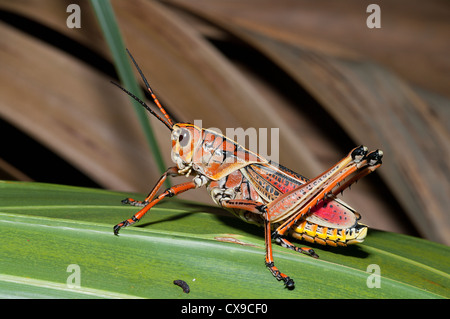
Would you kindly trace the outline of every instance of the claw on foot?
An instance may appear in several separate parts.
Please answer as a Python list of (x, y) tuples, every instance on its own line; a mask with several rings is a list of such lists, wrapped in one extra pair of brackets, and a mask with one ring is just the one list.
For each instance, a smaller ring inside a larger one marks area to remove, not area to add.
[(301, 247), (300, 250), (300, 252), (310, 256), (314, 258), (319, 258), (319, 256), (313, 249), (305, 247)]
[(120, 223), (118, 224), (113, 227), (114, 235), (118, 236), (119, 235), (119, 231), (121, 227), (122, 228), (124, 223)]
[(142, 207), (146, 206), (149, 203), (146, 201), (137, 201), (131, 198), (126, 198), (121, 201), (123, 205), (124, 204), (133, 206)]
[(135, 223), (135, 222), (139, 220), (134, 216), (133, 217), (122, 222), (118, 224), (113, 227), (114, 235), (118, 236), (119, 232), (122, 227), (125, 227)]
[(129, 204), (133, 201), (135, 200), (131, 198), (126, 198), (122, 200), (121, 203), (124, 204)]
[(285, 287), (290, 290), (291, 290), (295, 288), (295, 284), (294, 280), (288, 277), (286, 277), (285, 279), (284, 277)]
[(266, 262), (266, 265), (269, 269), (274, 277), (279, 281), (284, 281), (285, 287), (291, 290), (295, 288), (295, 283), (293, 279), (282, 273), (275, 267), (273, 262)]

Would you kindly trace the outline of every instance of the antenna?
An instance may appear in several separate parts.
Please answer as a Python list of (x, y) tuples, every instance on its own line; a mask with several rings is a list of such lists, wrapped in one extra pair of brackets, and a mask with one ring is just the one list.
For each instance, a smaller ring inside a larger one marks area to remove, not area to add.
[(170, 129), (173, 125), (173, 122), (166, 111), (162, 106), (151, 88), (148, 82), (140, 68), (132, 55), (128, 49), (126, 49), (127, 52), (135, 66), (139, 73), (141, 77), (152, 97), (154, 102), (158, 107), (163, 114), (169, 124), (170, 124)]
[(141, 100), (136, 96), (118, 84), (112, 81), (110, 82), (115, 85), (134, 99), (147, 109), (147, 111), (148, 111), (166, 125), (171, 131), (173, 130), (172, 125), (173, 127), (173, 124), (169, 122), (167, 122), (160, 116), (153, 111), (146, 103)]

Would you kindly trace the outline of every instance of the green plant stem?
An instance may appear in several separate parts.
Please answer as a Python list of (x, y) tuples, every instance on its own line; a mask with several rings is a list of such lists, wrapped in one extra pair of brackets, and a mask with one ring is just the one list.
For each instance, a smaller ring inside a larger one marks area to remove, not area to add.
[[(144, 100), (144, 97), (139, 86), (136, 81), (132, 68), (130, 64), (114, 13), (110, 3), (108, 0), (90, 0), (104, 35), (112, 54), (115, 66), (121, 81), (127, 89), (138, 97), (139, 99)], [(140, 122), (142, 128), (151, 150), (159, 170), (162, 174), (166, 169), (166, 165), (165, 165), (160, 151), (152, 128), (149, 122), (145, 111), (140, 104), (133, 99), (131, 99), (133, 105)], [(166, 184), (170, 186), (167, 180)]]

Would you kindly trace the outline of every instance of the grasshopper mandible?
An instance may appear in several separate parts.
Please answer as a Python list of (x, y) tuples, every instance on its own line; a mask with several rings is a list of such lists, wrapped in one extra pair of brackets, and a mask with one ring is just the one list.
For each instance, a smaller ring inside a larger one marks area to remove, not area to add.
[[(281, 165), (270, 161), (246, 149), (234, 141), (216, 132), (187, 123), (174, 123), (157, 98), (131, 53), (126, 50), (139, 73), (154, 102), (164, 116), (158, 115), (146, 104), (130, 92), (113, 82), (117, 86), (141, 104), (154, 116), (167, 126), (171, 132), (172, 150), (171, 157), (176, 166), (168, 168), (144, 200), (140, 202), (130, 198), (121, 201), (125, 204), (143, 207), (134, 216), (114, 226), (114, 234), (118, 235), (120, 229), (137, 222), (156, 204), (165, 198), (174, 196), (189, 190), (205, 186), (216, 204), (230, 211), (248, 223), (253, 223), (264, 227), (265, 235), (265, 264), (277, 280), (282, 281), (288, 289), (294, 288), (294, 281), (275, 267), (272, 252), (272, 240), (284, 247), (317, 258), (318, 256), (312, 249), (295, 246), (284, 237), (288, 236), (314, 243), (335, 246), (344, 246), (362, 242), (366, 236), (368, 227), (358, 222), (361, 215), (336, 196), (357, 180), (372, 172), (381, 165), (382, 151), (376, 150), (369, 153), (365, 146), (356, 147), (345, 157), (326, 171), (315, 178), (310, 180)], [(168, 176), (179, 176), (192, 177), (191, 181), (172, 186), (156, 196)]]

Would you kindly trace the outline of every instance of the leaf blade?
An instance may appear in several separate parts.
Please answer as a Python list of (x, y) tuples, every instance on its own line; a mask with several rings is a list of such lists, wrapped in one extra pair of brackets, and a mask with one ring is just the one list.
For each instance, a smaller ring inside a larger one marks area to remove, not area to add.
[[(404, 264), (391, 261), (397, 259), (389, 249), (386, 254), (378, 252), (387, 239), (395, 240), (395, 235), (374, 231), (367, 239), (368, 244), (336, 250), (326, 248), (314, 247), (321, 258), (317, 260), (285, 249), (274, 244), (274, 256), (277, 266), (296, 280), (296, 288), (293, 292), (283, 288), (282, 283), (276, 281), (264, 265), (264, 242), (261, 229), (241, 222), (227, 215), (212, 214), (208, 207), (180, 201), (168, 201), (159, 205), (137, 226), (123, 229), (119, 237), (113, 235), (111, 226), (136, 212), (136, 208), (119, 205), (123, 193), (35, 183), (0, 183), (0, 192), (2, 196), (0, 203), (0, 242), (4, 243), (0, 253), (1, 273), (8, 276), (24, 277), (64, 285), (69, 274), (65, 271), (69, 264), (79, 264), (82, 272), (82, 287), (119, 295), (151, 298), (448, 298), (448, 280), (438, 272), (428, 278), (441, 286), (431, 289), (435, 285), (418, 276), (410, 278), (394, 273), (405, 268)], [(381, 288), (368, 289), (366, 266), (372, 263), (379, 263), (381, 267)], [(172, 283), (177, 279), (185, 280), (191, 287), (191, 294), (184, 294), (181, 289)], [(434, 248), (447, 253), (447, 247), (431, 244)], [(237, 239), (236, 243), (222, 241), (217, 238), (230, 238)], [(426, 267), (419, 267), (422, 275), (429, 276)], [(409, 269), (417, 269), (417, 262), (408, 265)], [(76, 298), (75, 294), (65, 297)], [(21, 194), (28, 194), (24, 200)], [(7, 287), (0, 292), (7, 293)]]

